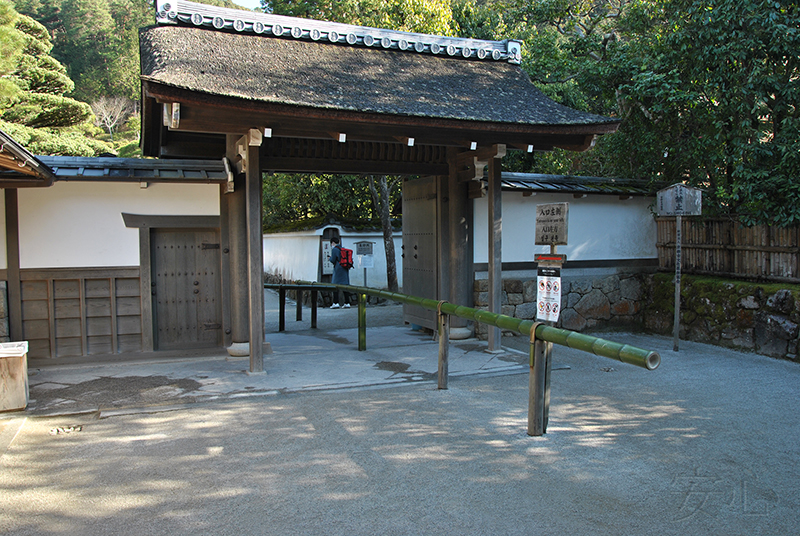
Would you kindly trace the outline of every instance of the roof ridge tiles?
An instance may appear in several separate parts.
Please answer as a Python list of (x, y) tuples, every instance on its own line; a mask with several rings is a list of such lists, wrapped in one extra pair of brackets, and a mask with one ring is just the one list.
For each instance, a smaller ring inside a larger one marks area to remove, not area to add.
[(438, 55), (478, 61), (492, 60), (519, 64), (521, 60), (521, 42), (514, 40), (494, 41), (407, 32), (285, 16), (212, 6), (184, 0), (157, 0), (156, 23), (163, 25), (183, 25), (269, 37), (294, 39), (349, 46), (394, 50), (412, 53)]

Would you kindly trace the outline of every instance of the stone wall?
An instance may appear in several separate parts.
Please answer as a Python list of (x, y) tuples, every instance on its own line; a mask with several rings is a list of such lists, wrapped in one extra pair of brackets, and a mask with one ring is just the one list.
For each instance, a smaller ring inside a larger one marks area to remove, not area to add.
[[(759, 354), (798, 361), (798, 348), (800, 344), (800, 285), (760, 284), (684, 275), (682, 279), (680, 338), (734, 348), (750, 350)], [(674, 293), (674, 274), (620, 274), (598, 277), (562, 277), (562, 313), (556, 326), (575, 331), (600, 331), (608, 329), (632, 329), (668, 335), (673, 333)], [(519, 318), (536, 319), (536, 280), (507, 279), (503, 281), (502, 314)], [(488, 310), (488, 280), (476, 280), (474, 287), (475, 307)], [(488, 327), (479, 323), (476, 327), (478, 337), (486, 338)]]
[[(617, 274), (593, 277), (585, 276), (562, 277), (562, 289), (561, 314), (556, 326), (575, 331), (616, 328), (643, 329), (644, 325), (640, 314), (641, 306), (645, 297), (648, 275), (637, 274)], [(527, 280), (507, 279), (503, 281), (502, 314), (518, 318), (535, 319), (536, 313), (536, 278)], [(475, 307), (488, 310), (488, 280), (475, 280), (474, 289)], [(479, 324), (476, 331), (479, 336), (485, 337), (488, 331), (487, 326)]]
[[(800, 287), (796, 285), (760, 284), (693, 276), (683, 276), (681, 288), (681, 315), (680, 338), (735, 348), (752, 350), (759, 354), (798, 361), (798, 337), (800, 330)], [(650, 298), (647, 306), (643, 310), (644, 327), (647, 331), (668, 334), (673, 333), (674, 297), (673, 274), (657, 274), (650, 279), (646, 293)]]

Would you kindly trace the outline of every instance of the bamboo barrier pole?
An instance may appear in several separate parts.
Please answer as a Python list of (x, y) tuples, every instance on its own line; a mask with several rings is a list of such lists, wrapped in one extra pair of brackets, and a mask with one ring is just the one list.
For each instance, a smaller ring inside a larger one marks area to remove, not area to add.
[[(491, 312), (445, 302), (377, 289), (344, 285), (319, 284), (325, 287), (337, 287), (341, 290), (357, 294), (361, 293), (388, 300), (418, 306), (431, 311), (438, 311), (441, 306), (441, 313), (486, 324), (531, 337), (531, 328), (535, 329), (535, 338), (541, 340), (584, 351), (650, 370), (654, 370), (660, 365), (660, 356), (657, 352), (645, 350), (630, 345), (613, 342), (596, 337), (546, 325), (539, 324), (534, 327), (535, 321), (515, 318)], [(297, 282), (305, 286), (315, 286), (314, 282)]]

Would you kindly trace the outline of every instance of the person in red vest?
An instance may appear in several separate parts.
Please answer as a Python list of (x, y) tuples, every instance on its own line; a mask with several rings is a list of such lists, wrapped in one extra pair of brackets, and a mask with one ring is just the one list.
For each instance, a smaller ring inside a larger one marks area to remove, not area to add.
[[(349, 275), (349, 271), (352, 267), (352, 251), (348, 250), (349, 254), (345, 253), (340, 245), (340, 239), (334, 236), (330, 241), (332, 248), (331, 255), (329, 259), (333, 266), (332, 284), (350, 285)], [(330, 309), (345, 308), (350, 308), (350, 293), (336, 290), (336, 298)], [(349, 256), (349, 259), (345, 258)]]

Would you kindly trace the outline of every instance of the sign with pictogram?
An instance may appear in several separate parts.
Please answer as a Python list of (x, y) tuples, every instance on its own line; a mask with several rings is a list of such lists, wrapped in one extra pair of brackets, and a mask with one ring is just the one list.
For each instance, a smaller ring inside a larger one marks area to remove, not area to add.
[(560, 275), (561, 269), (556, 267), (539, 266), (538, 270), (537, 285), (537, 320), (553, 322), (557, 322), (560, 314), (561, 296), (561, 279)]

